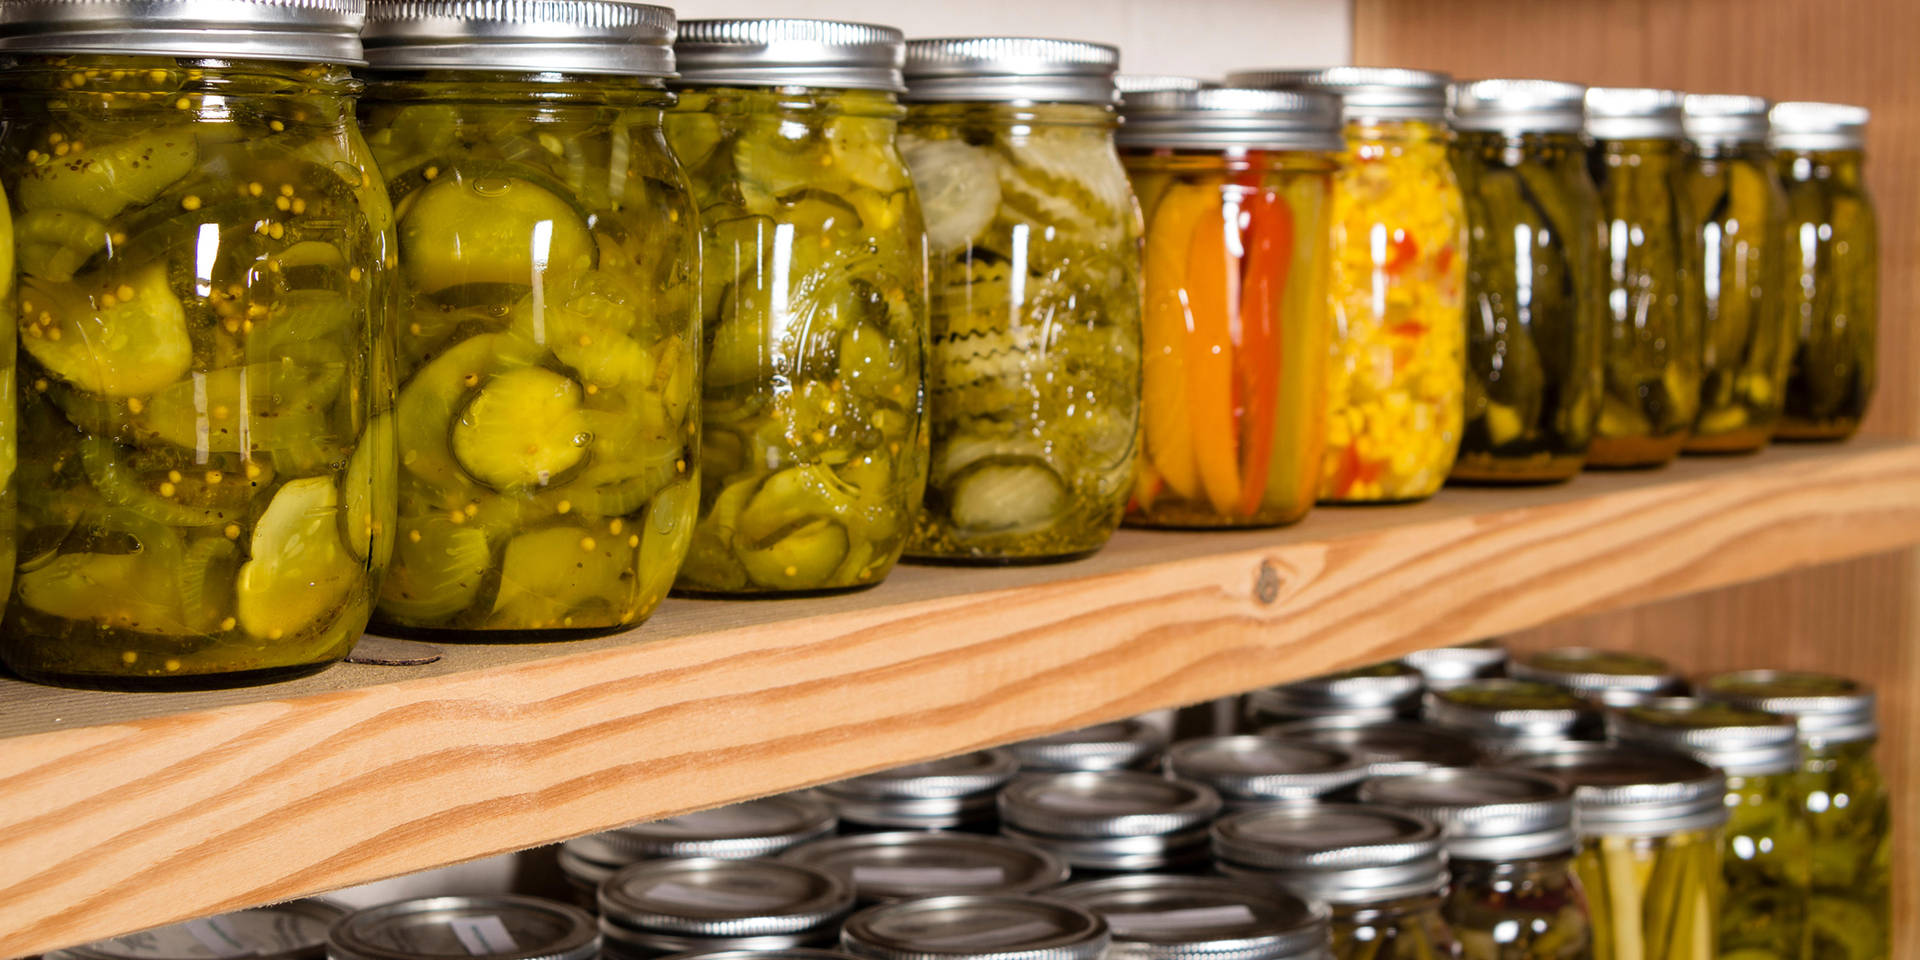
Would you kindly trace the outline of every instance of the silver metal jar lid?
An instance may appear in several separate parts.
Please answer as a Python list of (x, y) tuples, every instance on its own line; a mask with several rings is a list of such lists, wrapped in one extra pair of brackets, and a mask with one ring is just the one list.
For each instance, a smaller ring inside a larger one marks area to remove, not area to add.
[(1452, 77), (1446, 73), (1399, 68), (1340, 66), (1317, 69), (1235, 71), (1227, 75), (1226, 83), (1235, 86), (1265, 89), (1315, 90), (1340, 96), (1346, 120), (1439, 120), (1445, 117), (1447, 102), (1446, 92)]
[(370, 0), (362, 39), (370, 69), (545, 71), (665, 78), (674, 76), (675, 15), (671, 8), (620, 0), (503, 0), (479, 4), (466, 0)]
[(1371, 779), (1360, 786), (1360, 802), (1401, 810), (1424, 818), (1441, 827), (1450, 858), (1499, 862), (1570, 854), (1578, 843), (1573, 821), (1573, 803), (1569, 787), (1549, 775), (1514, 769), (1486, 768), (1437, 769), (1414, 775)]
[(1607, 720), (1611, 737), (1621, 744), (1644, 744), (1683, 753), (1733, 776), (1756, 776), (1786, 773), (1799, 768), (1800, 750), (1795, 723), (1791, 718), (1716, 701), (1686, 698), (1665, 698), (1610, 713)]
[(1314, 800), (1359, 781), (1367, 775), (1367, 766), (1348, 752), (1320, 745), (1256, 735), (1234, 735), (1177, 741), (1169, 750), (1165, 766), (1172, 775), (1209, 786), (1230, 806), (1285, 801)]
[(1217, 865), (1227, 876), (1271, 881), (1299, 896), (1335, 904), (1363, 904), (1433, 893), (1444, 887), (1448, 878), (1442, 834), (1435, 824), (1413, 815), (1381, 807), (1350, 804), (1295, 804), (1247, 811), (1224, 818), (1214, 826), (1213, 847)]
[(1593, 87), (1586, 92), (1586, 129), (1589, 135), (1600, 140), (1679, 139), (1684, 135), (1682, 116), (1682, 95), (1676, 91), (1652, 88)]
[(834, 805), (842, 820), (865, 825), (919, 829), (952, 827), (992, 816), (995, 792), (1018, 772), (1019, 764), (1013, 753), (1002, 747), (906, 766), (824, 785), (817, 791)]
[(1070, 872), (1061, 858), (1039, 846), (1011, 838), (951, 832), (896, 832), (848, 835), (814, 842), (787, 852), (782, 859), (833, 872), (851, 884), (859, 901), (874, 902), (942, 895), (1014, 895), (1030, 893), (1066, 882)]
[(860, 960), (854, 955), (843, 951), (823, 948), (794, 947), (773, 949), (736, 949), (681, 953), (662, 958), (662, 960)]
[(1770, 128), (1768, 115), (1772, 102), (1762, 97), (1739, 95), (1687, 94), (1683, 102), (1683, 127), (1687, 139), (1695, 144), (1717, 146), (1764, 143)]
[(697, 857), (740, 859), (768, 856), (834, 833), (838, 821), (830, 805), (811, 793), (801, 792), (763, 798), (617, 829), (566, 841), (561, 851), (592, 864), (614, 868), (647, 859)]
[(643, 862), (619, 870), (601, 886), (598, 897), (603, 932), (613, 935), (617, 928), (715, 938), (751, 937), (801, 933), (828, 925), (850, 911), (854, 904), (853, 887), (833, 872), (786, 860), (734, 860), (691, 858)]
[(1876, 717), (1875, 694), (1866, 685), (1844, 677), (1818, 673), (1770, 670), (1752, 670), (1714, 675), (1699, 684), (1699, 696), (1794, 718), (1802, 741), (1815, 746), (1873, 740), (1879, 733)]
[(904, 72), (910, 101), (1060, 102), (1111, 105), (1118, 99), (1114, 81), (1121, 55), (1116, 47), (1090, 42), (1027, 37), (970, 37), (909, 40), (906, 46)]
[(1768, 144), (1773, 149), (1795, 151), (1864, 150), (1866, 129), (1871, 113), (1864, 107), (1843, 104), (1789, 101), (1777, 103), (1771, 108)]
[(1112, 929), (1113, 943), (1108, 955), (1111, 960), (1329, 960), (1329, 915), (1327, 909), (1278, 890), (1264, 890), (1223, 878), (1136, 874), (1072, 884), (1054, 891), (1049, 895), (1082, 905), (1101, 915)]
[(1498, 677), (1504, 674), (1510, 659), (1509, 651), (1495, 640), (1485, 640), (1470, 644), (1426, 649), (1413, 652), (1402, 658), (1402, 662), (1419, 671), (1428, 689), (1444, 689), (1481, 679)]
[(1247, 711), (1256, 720), (1287, 720), (1326, 715), (1353, 715), (1378, 720), (1386, 720), (1417, 715), (1424, 686), (1423, 677), (1417, 669), (1395, 660), (1251, 692), (1247, 696)]
[(842, 930), (842, 946), (851, 953), (873, 960), (1101, 960), (1111, 943), (1108, 925), (1098, 915), (1078, 905), (1046, 897), (943, 896), (871, 906), (849, 918)]
[(1454, 731), (1410, 721), (1392, 721), (1380, 722), (1346, 716), (1329, 716), (1289, 722), (1262, 729), (1259, 735), (1343, 751), (1363, 765), (1370, 776), (1390, 776), (1417, 773), (1428, 769), (1471, 766), (1482, 760), (1482, 753), (1471, 739)]
[(1610, 706), (1629, 706), (1652, 697), (1680, 694), (1686, 691), (1685, 679), (1663, 659), (1643, 654), (1578, 647), (1566, 647), (1532, 653), (1515, 659), (1508, 667), (1512, 677), (1562, 686)]
[(327, 953), (331, 960), (425, 960), (429, 958), (478, 957), (490, 960), (593, 960), (602, 945), (592, 917), (579, 908), (535, 897), (503, 896), (453, 896), (407, 900), (356, 911), (336, 923), (329, 933)]
[(1427, 723), (1473, 737), (1484, 749), (1531, 744), (1541, 745), (1598, 736), (1602, 733), (1602, 713), (1593, 703), (1562, 687), (1535, 681), (1511, 679), (1488, 679), (1426, 694), (1424, 716)]
[(679, 86), (807, 87), (839, 89), (866, 89), (904, 93), (902, 70), (905, 44), (902, 32), (892, 27), (837, 21), (781, 18), (762, 19), (712, 19), (681, 21), (674, 49), (680, 72)]
[(1115, 76), (1114, 85), (1121, 94), (1141, 93), (1155, 91), (1199, 90), (1215, 87), (1219, 84), (1197, 77), (1157, 74), (1121, 74)]
[(1137, 771), (1091, 771), (1026, 774), (1016, 779), (998, 795), (1001, 824), (1027, 832), (1062, 837), (1114, 837), (1163, 835), (1208, 825), (1220, 811), (1221, 799), (1212, 789), (1201, 784)]
[(1449, 114), (1454, 128), (1465, 131), (1513, 133), (1577, 133), (1582, 129), (1585, 118), (1584, 100), (1586, 87), (1576, 84), (1534, 79), (1486, 79), (1453, 84), (1449, 89)]
[(349, 911), (328, 901), (307, 899), (197, 919), (48, 953), (47, 960), (227, 960), (236, 956), (259, 960), (313, 960), (325, 956), (328, 930)]
[(1334, 152), (1343, 149), (1339, 101), (1332, 95), (1299, 91), (1273, 91), (1236, 88), (1213, 88), (1196, 90), (1154, 90), (1124, 95), (1121, 110), (1124, 121), (1116, 136), (1120, 146), (1138, 148), (1179, 148), (1209, 150), (1258, 149)]
[(0, 54), (61, 54), (149, 55), (194, 58), (245, 59), (353, 64), (364, 63), (359, 35), (366, 15), (365, 0), (90, 0), (8, 0), (0, 5)]
[(1059, 771), (1136, 769), (1153, 765), (1166, 746), (1166, 736), (1158, 727), (1137, 718), (1130, 718), (1012, 744), (1008, 747), (1024, 771)]
[(1657, 748), (1595, 743), (1565, 743), (1551, 749), (1516, 755), (1505, 761), (1510, 766), (1548, 774), (1568, 784), (1573, 790), (1577, 830), (1584, 836), (1661, 836), (1679, 832), (1712, 828), (1726, 822), (1725, 777), (1721, 772), (1684, 755)]

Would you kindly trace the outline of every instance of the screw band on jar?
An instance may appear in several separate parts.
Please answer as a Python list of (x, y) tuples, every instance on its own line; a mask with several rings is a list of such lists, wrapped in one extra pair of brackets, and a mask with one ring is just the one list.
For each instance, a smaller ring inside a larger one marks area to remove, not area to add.
[(1652, 698), (1682, 694), (1686, 689), (1686, 682), (1666, 661), (1649, 655), (1568, 646), (1517, 657), (1509, 666), (1509, 674), (1516, 679), (1557, 685), (1610, 706), (1629, 706)]
[(1448, 688), (1476, 680), (1495, 678), (1505, 675), (1511, 655), (1498, 641), (1489, 640), (1466, 645), (1432, 648), (1411, 653), (1402, 658), (1402, 662), (1419, 670), (1428, 689)]
[(1007, 747), (1017, 758), (1023, 771), (1055, 771), (1141, 769), (1151, 767), (1158, 761), (1166, 746), (1166, 736), (1156, 725), (1134, 718), (1095, 726), (1015, 743)]
[(857, 834), (817, 841), (788, 851), (782, 859), (834, 872), (852, 885), (860, 902), (868, 903), (946, 895), (1027, 895), (1066, 882), (1070, 871), (1066, 863), (1043, 847), (1008, 837), (933, 831)]
[(644, 860), (675, 858), (749, 859), (773, 855), (833, 834), (838, 823), (832, 808), (813, 794), (802, 792), (764, 798), (608, 831), (563, 842), (558, 856), (563, 873), (580, 888), (592, 890), (619, 868)]
[(68, 55), (128, 54), (173, 57), (320, 62), (357, 65), (364, 62), (359, 35), (365, 21), (368, 0), (312, 0), (294, 5), (268, 0), (160, 0), (156, 2), (113, 0), (76, 5), (55, 0), (23, 0), (10, 3), (0, 21), (0, 54), (21, 53)]
[(694, 859), (642, 862), (617, 871), (599, 889), (600, 928), (611, 952), (638, 957), (703, 949), (779, 949), (832, 944), (834, 924), (854, 907), (852, 887), (830, 872), (787, 861)]
[(1400, 662), (1390, 662), (1335, 673), (1251, 692), (1246, 697), (1248, 717), (1256, 722), (1280, 722), (1322, 716), (1337, 715), (1383, 721), (1410, 717), (1418, 713), (1424, 682), (1419, 671)]
[(1051, 896), (1079, 904), (1101, 915), (1113, 931), (1112, 960), (1329, 960), (1327, 909), (1282, 892), (1251, 889), (1239, 882), (1217, 878), (1137, 874), (1069, 884), (1052, 892)]
[(1010, 751), (996, 748), (894, 769), (825, 785), (817, 791), (832, 804), (843, 822), (873, 827), (892, 828), (936, 829), (992, 821), (994, 813), (996, 791), (1018, 773), (1018, 761)]
[(398, 902), (355, 911), (337, 922), (328, 935), (327, 955), (332, 960), (428, 960), (450, 956), (468, 956), (492, 960), (592, 960), (600, 954), (601, 941), (592, 917), (578, 908), (533, 897), (496, 895), (432, 897)]
[(1564, 688), (1552, 684), (1516, 679), (1491, 679), (1472, 682), (1448, 689), (1428, 692), (1423, 713), (1428, 723), (1472, 737), (1488, 752), (1512, 752), (1553, 745), (1563, 741), (1592, 739), (1603, 735), (1603, 714), (1595, 704)]
[(1213, 845), (1217, 868), (1230, 877), (1271, 882), (1301, 896), (1338, 905), (1362, 905), (1438, 893), (1447, 883), (1446, 855), (1440, 829), (1424, 819), (1385, 808), (1348, 804), (1299, 804), (1250, 810), (1225, 817), (1214, 826)]
[(1098, 915), (1078, 905), (1045, 897), (943, 896), (878, 905), (853, 915), (842, 929), (841, 940), (843, 948), (868, 960), (1097, 960), (1106, 954), (1111, 938), (1108, 926)]
[(1165, 765), (1170, 775), (1206, 785), (1218, 793), (1230, 810), (1281, 801), (1309, 801), (1319, 799), (1358, 782), (1366, 776), (1368, 767), (1358, 758), (1341, 749), (1265, 736), (1236, 735), (1178, 741), (1170, 748)]
[(1482, 753), (1470, 737), (1432, 725), (1405, 721), (1377, 721), (1345, 716), (1329, 716), (1288, 722), (1260, 729), (1259, 735), (1344, 751), (1365, 768), (1369, 777), (1410, 775), (1432, 769), (1472, 766), (1482, 760)]
[(1208, 827), (1221, 808), (1221, 798), (1207, 786), (1137, 771), (1091, 771), (1024, 775), (1005, 787), (998, 798), (1003, 833), (1051, 850), (1076, 869), (1121, 870), (1149, 870), (1188, 865), (1205, 859)]

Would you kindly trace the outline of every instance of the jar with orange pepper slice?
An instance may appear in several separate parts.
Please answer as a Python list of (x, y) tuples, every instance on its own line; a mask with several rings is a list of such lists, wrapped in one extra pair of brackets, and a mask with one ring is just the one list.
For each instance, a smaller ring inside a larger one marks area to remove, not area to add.
[(1127, 522), (1143, 526), (1230, 527), (1285, 524), (1301, 519), (1317, 498), (1325, 437), (1329, 320), (1329, 227), (1335, 156), (1342, 147), (1338, 99), (1325, 93), (1222, 89), (1133, 93), (1125, 97), (1119, 145), (1147, 221), (1141, 450)]
[(1335, 183), (1332, 207), (1332, 306), (1334, 322), (1326, 455), (1323, 459), (1319, 495), (1323, 501), (1353, 503), (1411, 501), (1432, 496), (1446, 480), (1460, 443), (1464, 387), (1466, 220), (1459, 184), (1449, 164), (1445, 112), (1446, 74), (1393, 68), (1336, 67), (1316, 70), (1238, 72), (1228, 78), (1236, 86), (1314, 90), (1340, 95), (1344, 105), (1346, 149)]

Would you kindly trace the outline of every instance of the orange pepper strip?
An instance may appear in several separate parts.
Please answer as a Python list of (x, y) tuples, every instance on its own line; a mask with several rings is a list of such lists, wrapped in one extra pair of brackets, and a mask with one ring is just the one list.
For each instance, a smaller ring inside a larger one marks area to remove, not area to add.
[(1278, 191), (1262, 190), (1245, 201), (1249, 220), (1241, 311), (1243, 334), (1236, 356), (1247, 404), (1242, 470), (1244, 482), (1238, 506), (1240, 516), (1255, 516), (1263, 502), (1272, 453), (1280, 386), (1278, 381), (1283, 347), (1279, 332), (1279, 305), (1287, 284), (1294, 243), (1293, 214)]
[(1192, 437), (1188, 427), (1187, 308), (1181, 292), (1186, 281), (1188, 244), (1202, 213), (1217, 206), (1219, 196), (1213, 188), (1175, 182), (1164, 191), (1150, 221), (1144, 258), (1145, 299), (1142, 415), (1145, 431), (1144, 458), (1161, 481), (1181, 498), (1191, 500), (1200, 493)]
[[(1187, 296), (1187, 383), (1193, 439), (1200, 478), (1209, 502), (1218, 514), (1232, 517), (1240, 501), (1238, 434), (1233, 405), (1234, 339), (1241, 282), (1238, 262), (1229, 252), (1228, 230), (1235, 231), (1234, 246), (1238, 247), (1238, 216), (1230, 223), (1217, 192), (1194, 228), (1188, 259)], [(1230, 211), (1238, 214), (1237, 204)]]

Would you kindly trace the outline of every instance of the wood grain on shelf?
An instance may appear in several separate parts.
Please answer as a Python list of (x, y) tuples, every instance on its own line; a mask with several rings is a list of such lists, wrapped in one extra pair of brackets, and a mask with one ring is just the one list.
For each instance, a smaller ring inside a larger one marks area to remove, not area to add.
[(1447, 491), (1429, 505), (1319, 512), (1290, 530), (1231, 533), (1123, 532), (1105, 552), (1078, 565), (1009, 569), (905, 568), (873, 591), (818, 600), (727, 603), (672, 600), (634, 635), (563, 645), (449, 647), (442, 662), (414, 668), (342, 667), (284, 686), (201, 694), (91, 694), (0, 682), (0, 957), (535, 845), (586, 832), (1263, 685), (1436, 643), (1465, 640), (1920, 543), (1920, 444), (1870, 442), (1844, 447), (1800, 448), (1735, 460), (1688, 461), (1661, 473), (1596, 475), (1549, 489)]
[[(1910, 319), (1920, 307), (1920, 236), (1910, 225), (1920, 221), (1920, 60), (1913, 57), (1913, 38), (1920, 35), (1920, 5), (1909, 0), (1601, 0), (1549, 3), (1510, 0), (1355, 0), (1355, 62), (1426, 67), (1468, 76), (1519, 75), (1608, 84), (1665, 86), (1704, 92), (1751, 92), (1771, 97), (1860, 103), (1873, 109), (1866, 176), (1881, 213), (1880, 384), (1865, 432), (1890, 437), (1920, 437), (1920, 334)], [(1912, 599), (1920, 588), (1920, 561), (1904, 552), (1546, 628), (1514, 640), (1523, 645), (1578, 641), (1656, 650), (1701, 668), (1776, 663), (1847, 672), (1874, 680), (1881, 691), (1886, 730), (1909, 730), (1920, 717), (1920, 621)], [(1920, 740), (1895, 735), (1882, 748), (1902, 817), (1896, 818), (1896, 849), (1913, 849), (1920, 809)], [(1896, 929), (1920, 930), (1920, 862), (1903, 856), (1896, 859)], [(1901, 957), (1920, 958), (1920, 934), (1902, 947)]]

